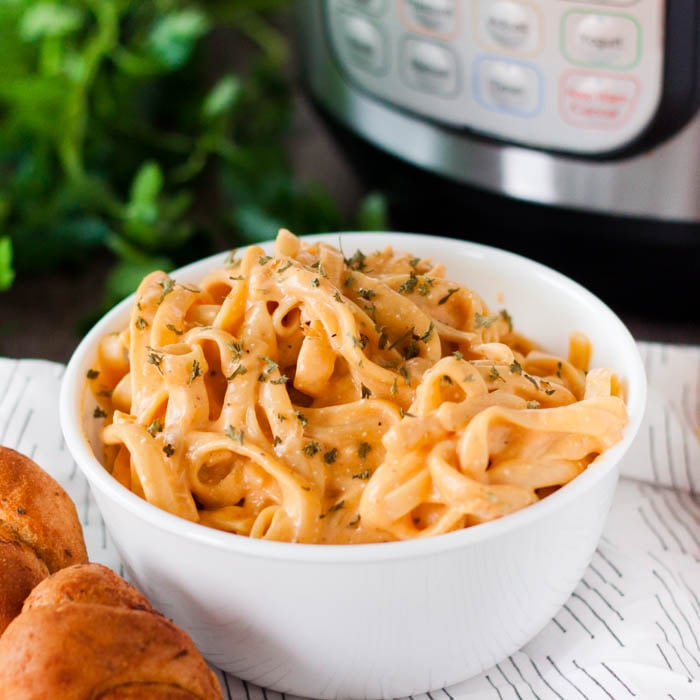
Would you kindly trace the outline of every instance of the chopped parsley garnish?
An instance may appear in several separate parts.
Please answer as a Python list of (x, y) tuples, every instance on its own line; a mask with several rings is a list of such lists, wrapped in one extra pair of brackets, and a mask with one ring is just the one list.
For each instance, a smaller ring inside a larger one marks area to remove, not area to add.
[(364, 441), (359, 444), (358, 449), (358, 455), (361, 459), (365, 459), (367, 455), (372, 449), (371, 445), (367, 442)]
[(354, 270), (360, 271), (364, 270), (366, 263), (365, 261), (366, 257), (358, 248), (351, 258), (344, 260), (347, 266)]
[(332, 464), (336, 461), (338, 452), (337, 448), (333, 448), (324, 453), (323, 457), (324, 461), (328, 464)]
[(376, 292), (374, 290), (365, 288), (359, 288), (357, 291), (357, 295), (364, 299), (369, 300), (376, 296)]
[(474, 326), (476, 329), (481, 328), (488, 328), (498, 319), (498, 315), (484, 315), (477, 312), (475, 314)]
[(448, 290), (447, 294), (442, 297), (438, 300), (438, 305), (442, 305), (446, 303), (450, 298), (452, 295), (461, 290), (458, 286), (457, 288), (448, 288)]
[(414, 292), (418, 283), (418, 279), (415, 272), (411, 271), (408, 278), (402, 282), (397, 291), (402, 294), (410, 294)]
[(504, 309), (500, 311), (500, 315), (503, 320), (508, 324), (509, 332), (513, 332), (513, 320), (508, 311)]
[(399, 410), (401, 418), (408, 417), (415, 417), (415, 415), (409, 412), (402, 408)]
[(319, 279), (318, 278), (314, 278), (311, 283), (313, 287), (319, 287), (320, 283)]
[(198, 377), (202, 376), (202, 367), (197, 359), (193, 360), (188, 382), (190, 384), (195, 381)]
[(280, 384), (284, 384), (288, 381), (288, 377), (285, 375), (279, 375), (281, 376), (277, 378), (269, 381), (271, 384), (275, 384), (279, 385)]
[(321, 448), (318, 442), (312, 441), (306, 444), (302, 449), (302, 450), (307, 456), (311, 457), (318, 453)]
[(167, 325), (166, 323), (166, 328), (177, 335), (182, 335), (184, 331), (175, 327), (173, 324), (169, 323)]
[(368, 387), (363, 384), (361, 384), (361, 398), (363, 399), (368, 398), (372, 396), (372, 392)]
[(258, 261), (259, 265), (263, 266), (272, 259), (272, 256), (265, 255), (261, 255), (260, 257), (259, 255)]
[(141, 316), (140, 316), (135, 320), (135, 325), (137, 329), (141, 330), (145, 329), (149, 325), (147, 321)]
[(284, 272), (292, 266), (292, 264), (291, 260), (288, 260), (285, 264), (278, 269), (278, 273), (282, 273)]
[(157, 302), (157, 305), (160, 305), (168, 294), (170, 294), (173, 290), (175, 285), (175, 281), (171, 278), (167, 278), (159, 283), (163, 290)]
[(278, 436), (275, 436), (273, 442), (273, 446), (276, 446), (282, 443), (282, 439)]
[(158, 370), (162, 373), (161, 365), (163, 358), (163, 353), (157, 351), (150, 347), (147, 347), (149, 353), (146, 358), (148, 363), (155, 365)]
[(87, 379), (91, 380), (95, 379), (99, 376), (100, 372), (98, 370), (92, 369), (88, 369), (86, 375)]
[(358, 524), (361, 518), (360, 514), (359, 513), (348, 523), (348, 527), (352, 527)]
[(232, 440), (239, 442), (239, 444), (243, 445), (244, 437), (243, 429), (237, 429), (230, 425), (224, 430), (225, 435)]
[(534, 400), (531, 400), (527, 401), (526, 406), (529, 409), (533, 409), (537, 408), (541, 405), (538, 401)]
[(230, 381), (236, 377), (236, 376), (245, 374), (247, 372), (247, 368), (243, 364), (239, 364), (236, 368), (230, 375), (226, 377), (227, 381)]
[(523, 369), (522, 371), (522, 367), (518, 361), (515, 360), (511, 363), (510, 368), (510, 372), (515, 374), (522, 375)]
[(300, 411), (299, 410), (295, 410), (295, 415), (302, 425), (304, 427), (308, 424), (308, 420), (304, 414)]
[(464, 358), (463, 353), (458, 350), (453, 352), (453, 356), (457, 359), (459, 360), (463, 360)]
[(172, 444), (168, 443), (162, 449), (166, 456), (170, 457), (174, 454), (175, 450)]
[(155, 437), (156, 434), (162, 432), (163, 428), (162, 424), (160, 423), (159, 419), (155, 418), (147, 428), (147, 431), (151, 436)]
[(430, 323), (427, 329), (424, 334), (420, 336), (419, 340), (423, 342), (427, 342), (430, 338), (431, 337), (434, 330), (434, 324), (431, 320)]
[(345, 500), (341, 500), (336, 503), (329, 508), (328, 512), (329, 514), (337, 511), (343, 508), (345, 504)]
[(371, 474), (371, 473), (370, 469), (365, 469), (360, 472), (353, 474), (352, 478), (354, 479), (358, 479), (365, 480), (370, 478)]
[(108, 415), (107, 414), (100, 406), (96, 406), (93, 412), (93, 417), (96, 418), (104, 418)]
[(495, 381), (500, 380), (504, 382), (506, 381), (501, 375), (499, 371), (495, 365), (493, 365), (490, 370), (488, 377), (489, 381)]

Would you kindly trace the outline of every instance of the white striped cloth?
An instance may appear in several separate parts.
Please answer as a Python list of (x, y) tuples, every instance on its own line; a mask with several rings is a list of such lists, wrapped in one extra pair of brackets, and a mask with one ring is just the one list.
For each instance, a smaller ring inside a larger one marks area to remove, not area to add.
[[(414, 700), (617, 700), (627, 698), (693, 700), (700, 698), (700, 436), (700, 347), (639, 342), (649, 379), (649, 400), (646, 415), (638, 437), (622, 464), (622, 475), (600, 545), (578, 587), (549, 625), (520, 651), (479, 676), (455, 686), (416, 696)], [(58, 421), (58, 393), (64, 365), (45, 361), (0, 358), (0, 442), (33, 458), (64, 486), (78, 507), (91, 560), (105, 564), (125, 575), (87, 484), (64, 445)], [(219, 674), (226, 696), (234, 700), (294, 700), (289, 696), (260, 688), (225, 674)]]

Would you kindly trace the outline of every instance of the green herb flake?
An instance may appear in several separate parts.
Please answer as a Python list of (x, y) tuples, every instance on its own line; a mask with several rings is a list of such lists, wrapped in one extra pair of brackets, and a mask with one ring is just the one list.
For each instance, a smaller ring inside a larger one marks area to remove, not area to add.
[(282, 439), (279, 436), (275, 436), (273, 442), (273, 447), (275, 447), (282, 443)]
[(358, 449), (358, 456), (364, 460), (373, 447), (367, 442), (364, 441), (359, 444)]
[(420, 340), (425, 343), (429, 340), (433, 333), (434, 329), (434, 325), (433, 321), (430, 321), (430, 323), (427, 329), (424, 334), (420, 336), (419, 340)]
[(93, 412), (93, 417), (97, 419), (107, 417), (107, 413), (100, 406), (96, 406)]
[(348, 527), (353, 527), (357, 525), (360, 521), (361, 517), (359, 513), (348, 523)]
[(193, 360), (191, 369), (188, 381), (188, 384), (192, 384), (198, 377), (202, 376), (202, 367), (197, 359)]
[(177, 335), (181, 335), (185, 332), (181, 329), (176, 328), (173, 324), (169, 323), (167, 325), (166, 323), (166, 328), (172, 332)]
[(359, 288), (357, 291), (357, 295), (362, 298), (366, 300), (370, 300), (377, 295), (374, 290), (366, 288)]
[(341, 510), (345, 505), (345, 500), (341, 500), (336, 503), (329, 508), (328, 511), (329, 514)]
[(272, 258), (272, 256), (266, 255), (260, 255), (258, 259), (258, 264), (262, 266), (266, 265)]
[(306, 427), (308, 424), (308, 420), (304, 414), (300, 411), (299, 410), (295, 410), (294, 412), (297, 418), (300, 422), (303, 427)]
[(318, 278), (314, 278), (311, 283), (313, 287), (317, 288), (320, 284), (320, 282)]
[(291, 260), (288, 260), (284, 265), (279, 268), (278, 268), (277, 272), (281, 274), (291, 267), (293, 263), (292, 262)]
[(464, 358), (463, 353), (457, 350), (453, 352), (453, 356), (458, 360), (463, 360)]
[(165, 454), (167, 457), (171, 457), (174, 453), (175, 449), (172, 444), (168, 443), (162, 449), (162, 450)]
[(163, 431), (163, 427), (160, 421), (156, 417), (147, 428), (147, 432), (152, 436), (155, 437), (156, 433), (157, 434)]
[(475, 314), (474, 325), (475, 329), (484, 328), (489, 329), (497, 319), (499, 317), (495, 315), (483, 315), (477, 312)]
[(360, 472), (353, 474), (352, 478), (355, 479), (366, 480), (370, 478), (371, 474), (371, 470), (369, 469), (365, 469)]
[(438, 305), (442, 305), (446, 303), (451, 297), (454, 294), (460, 291), (459, 287), (455, 288), (448, 288), (447, 294), (446, 294), (438, 300)]
[(547, 389), (543, 392), (548, 396), (550, 396), (554, 394), (555, 393), (555, 389)]
[(328, 464), (332, 464), (336, 461), (338, 452), (337, 448), (333, 448), (324, 453), (323, 457), (324, 461)]
[(242, 446), (244, 441), (244, 436), (243, 429), (237, 429), (233, 426), (229, 425), (224, 431), (224, 434), (232, 440), (238, 442)]
[(159, 305), (164, 301), (165, 297), (173, 291), (175, 285), (175, 281), (171, 278), (167, 278), (159, 283), (163, 290), (156, 304)]
[(514, 360), (511, 364), (509, 368), (511, 373), (515, 374), (522, 375), (523, 372), (521, 364), (516, 360)]
[(364, 399), (369, 398), (372, 396), (372, 392), (366, 385), (362, 384), (361, 385), (361, 398)]
[(135, 325), (137, 329), (141, 330), (145, 329), (149, 325), (147, 321), (141, 316), (140, 316), (135, 320)]
[(88, 369), (86, 374), (86, 378), (90, 380), (94, 380), (95, 379), (99, 376), (100, 372), (98, 370), (92, 369)]
[(509, 332), (513, 332), (513, 320), (511, 316), (507, 310), (503, 309), (499, 313), (501, 319), (505, 321), (508, 326)]
[(321, 448), (318, 442), (314, 441), (309, 441), (302, 449), (305, 455), (312, 457), (319, 452)]
[(540, 402), (536, 400), (531, 400), (527, 401), (526, 406), (529, 409), (535, 409), (539, 407), (540, 406)]
[(243, 364), (239, 364), (236, 368), (231, 374), (226, 377), (227, 381), (231, 381), (237, 376), (241, 375), (246, 374), (248, 370)]
[(408, 278), (402, 282), (397, 291), (401, 294), (410, 294), (414, 292), (418, 283), (418, 279), (415, 272), (411, 271)]
[(499, 380), (504, 382), (506, 381), (501, 375), (499, 371), (494, 364), (489, 371), (488, 379), (491, 381), (495, 381)]
[(346, 265), (352, 269), (357, 271), (361, 271), (365, 269), (366, 263), (365, 261), (366, 257), (358, 248), (351, 258), (345, 260)]

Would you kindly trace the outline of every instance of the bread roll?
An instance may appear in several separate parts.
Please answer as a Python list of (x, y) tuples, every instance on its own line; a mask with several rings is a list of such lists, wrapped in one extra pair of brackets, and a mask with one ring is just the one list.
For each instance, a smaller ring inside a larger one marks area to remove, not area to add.
[(0, 700), (37, 700), (41, 698), (121, 700), (151, 699), (164, 700), (220, 700), (223, 696), (219, 681), (186, 632), (152, 608), (147, 599), (126, 581), (109, 568), (96, 562), (65, 568), (43, 580), (26, 599), (21, 614), (9, 625), (0, 639)]
[(10, 448), (0, 446), (0, 634), (19, 612), (26, 597), (35, 585), (47, 576), (66, 566), (89, 561), (82, 529), (74, 503), (56, 480), (28, 457)]

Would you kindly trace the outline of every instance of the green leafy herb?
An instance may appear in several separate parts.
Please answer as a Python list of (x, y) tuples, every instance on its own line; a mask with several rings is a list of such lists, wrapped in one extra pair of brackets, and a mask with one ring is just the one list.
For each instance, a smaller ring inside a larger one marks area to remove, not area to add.
[(170, 457), (174, 454), (175, 450), (172, 444), (168, 443), (162, 449), (166, 456)]
[(155, 437), (156, 434), (162, 432), (163, 427), (160, 421), (156, 417), (147, 428), (147, 432), (152, 436)]
[(107, 416), (107, 414), (100, 406), (96, 406), (93, 412), (93, 417), (96, 418), (103, 418)]
[(230, 425), (224, 430), (224, 434), (232, 440), (239, 442), (242, 446), (244, 441), (244, 436), (243, 429), (237, 429)]
[(101, 373), (97, 370), (93, 369), (88, 369), (87, 373), (86, 374), (87, 379), (92, 380), (96, 379), (100, 374)]

